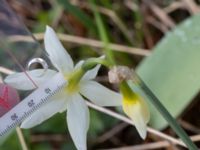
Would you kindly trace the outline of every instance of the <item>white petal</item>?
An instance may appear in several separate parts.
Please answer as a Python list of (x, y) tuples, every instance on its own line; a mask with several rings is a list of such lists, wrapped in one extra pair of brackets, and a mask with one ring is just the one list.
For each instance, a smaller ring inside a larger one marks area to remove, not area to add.
[(145, 139), (146, 138), (147, 128), (147, 124), (149, 120), (150, 116), (147, 105), (146, 104), (143, 99), (138, 99), (137, 101), (133, 101), (133, 103), (131, 102), (125, 102), (127, 101), (123, 100), (123, 108), (125, 112), (132, 120), (135, 126), (141, 137), (141, 138)]
[(61, 109), (65, 103), (67, 103), (66, 97), (64, 92), (60, 92), (62, 93), (59, 93), (49, 99), (49, 102), (34, 112), (33, 114), (23, 121), (20, 127), (23, 128), (31, 128), (35, 126), (40, 124), (51, 117), (58, 112), (60, 112)]
[[(92, 69), (86, 72), (82, 79), (83, 80), (90, 80), (95, 78), (101, 66), (100, 64), (98, 65)], [(98, 58), (104, 59), (105, 57), (105, 55), (103, 55)]]
[(59, 71), (67, 73), (71, 71), (73, 68), (73, 62), (71, 56), (70, 56), (62, 45), (54, 31), (51, 27), (47, 26), (46, 29), (44, 40), (45, 48), (47, 52), (48, 53), (52, 63)]
[(87, 81), (82, 83), (80, 89), (81, 94), (82, 94), (87, 98), (96, 104), (100, 106), (121, 106), (122, 104), (122, 96), (120, 94), (109, 89), (94, 81)]
[[(81, 80), (87, 80), (94, 79), (96, 76), (98, 72), (101, 65), (97, 65), (97, 66), (90, 70), (85, 73)], [(78, 62), (74, 68), (75, 69), (76, 69), (82, 66), (85, 61), (82, 60)]]
[(48, 69), (45, 73), (43, 69), (34, 69), (36, 70), (28, 71), (25, 74), (24, 72), (16, 73), (12, 74), (7, 76), (4, 81), (8, 84), (17, 89), (22, 90), (31, 90), (36, 88), (35, 84), (36, 85), (38, 86), (42, 84), (46, 81), (52, 78), (57, 72), (53, 70)]
[(84, 100), (79, 94), (74, 94), (67, 104), (67, 118), (68, 128), (71, 136), (74, 142), (77, 149), (80, 150), (86, 150), (87, 148), (86, 140), (88, 128), (89, 128), (89, 111)]
[(96, 76), (99, 70), (101, 65), (97, 65), (97, 66), (90, 70), (85, 73), (81, 80), (87, 80), (94, 79)]
[(82, 59), (81, 61), (80, 61), (75, 65), (74, 69), (76, 69), (80, 67), (81, 67), (84, 62)]

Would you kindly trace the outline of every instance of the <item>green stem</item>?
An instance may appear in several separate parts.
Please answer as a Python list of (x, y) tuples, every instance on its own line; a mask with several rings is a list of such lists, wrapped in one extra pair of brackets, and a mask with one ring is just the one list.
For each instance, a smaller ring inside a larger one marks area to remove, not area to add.
[(100, 15), (98, 11), (97, 10), (96, 3), (95, 5), (95, 0), (90, 0), (90, 1), (92, 5), (91, 5), (95, 16), (95, 20), (97, 25), (98, 31), (100, 35), (100, 37), (104, 44), (104, 49), (105, 47), (104, 53), (105, 53), (108, 60), (113, 67), (116, 64), (112, 50), (109, 47), (109, 40), (104, 24)]
[(140, 77), (135, 74), (135, 81), (137, 85), (141, 88), (144, 94), (148, 96), (150, 101), (162, 115), (169, 124), (171, 127), (182, 140), (187, 146), (188, 146), (189, 150), (198, 150), (198, 148), (196, 146), (188, 136), (186, 133), (176, 121), (164, 106), (154, 94), (142, 80)]
[(82, 66), (82, 69), (86, 71), (87, 71), (93, 68), (97, 65), (100, 64), (105, 66), (109, 68), (111, 65), (112, 64), (108, 63), (110, 62), (102, 58), (88, 58), (90, 59), (86, 60)]

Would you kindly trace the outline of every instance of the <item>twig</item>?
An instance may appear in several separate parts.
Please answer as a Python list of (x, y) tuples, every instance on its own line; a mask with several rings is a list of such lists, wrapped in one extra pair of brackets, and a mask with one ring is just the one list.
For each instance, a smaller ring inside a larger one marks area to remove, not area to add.
[(118, 133), (120, 132), (130, 124), (128, 124), (123, 122), (119, 124), (113, 128), (109, 131), (105, 133), (99, 137), (97, 139), (95, 143), (102, 143), (108, 140)]
[[(63, 34), (58, 34), (58, 35), (60, 39), (61, 40), (66, 42), (70, 42), (79, 44), (91, 46), (99, 48), (104, 48), (104, 46), (103, 42), (96, 40), (84, 38), (76, 36), (74, 36)], [(130, 47), (123, 45), (116, 44), (110, 43), (109, 44), (110, 49), (122, 52), (126, 52), (132, 54), (140, 55), (144, 56), (148, 56), (152, 53), (148, 50), (137, 48)]]
[(171, 18), (160, 8), (150, 0), (144, 0), (145, 3), (148, 4), (148, 5), (151, 10), (160, 21), (161, 21), (170, 28), (174, 28), (175, 26), (175, 24)]
[[(76, 36), (69, 35), (63, 34), (58, 34), (59, 39), (65, 42), (69, 42), (78, 44), (91, 46), (99, 48), (104, 48), (104, 43), (100, 41), (86, 38), (84, 38)], [(110, 43), (109, 45), (110, 49), (121, 52), (126, 52), (132, 54), (140, 55), (144, 56), (148, 56), (152, 53), (148, 50), (137, 48), (130, 47), (122, 45)], [(39, 38), (39, 34), (36, 34), (35, 36), (38, 40)], [(41, 34), (40, 35), (41, 37)]]
[(199, 13), (200, 12), (200, 8), (198, 7), (194, 1), (195, 0), (181, 0), (185, 3), (185, 7), (188, 8), (189, 12), (194, 15), (195, 14)]
[(126, 7), (133, 11), (138, 11), (139, 9), (138, 5), (131, 0), (125, 0), (124, 3)]
[(183, 120), (179, 120), (179, 121), (181, 125), (182, 127), (183, 125), (183, 129), (184, 128), (195, 133), (200, 133), (200, 129), (197, 127)]
[(146, 21), (150, 24), (151, 24), (158, 29), (163, 33), (165, 33), (169, 31), (169, 30), (166, 25), (162, 23), (155, 19), (155, 17), (152, 17), (150, 16), (146, 18)]
[(170, 5), (165, 8), (164, 9), (165, 13), (169, 14), (170, 13), (176, 10), (181, 8), (185, 9), (185, 4), (181, 1), (175, 1), (170, 4), (172, 5)]
[[(136, 145), (132, 146), (128, 146), (120, 148), (117, 148), (113, 149), (113, 150), (139, 150), (137, 149), (143, 150), (145, 149), (146, 150), (159, 148), (163, 148), (168, 147), (172, 145), (173, 144), (168, 141), (157, 141), (159, 142), (154, 142), (146, 144)], [(47, 141), (64, 142), (66, 139), (66, 135), (58, 134), (52, 134), (46, 135), (42, 134), (39, 134), (35, 135), (31, 135), (31, 142), (36, 142)], [(190, 136), (190, 138), (191, 138), (193, 142), (197, 142), (200, 141), (200, 135), (193, 135), (195, 136)], [(112, 149), (106, 149), (107, 150), (112, 150)], [(177, 143), (172, 143), (175, 144)]]
[(23, 150), (28, 150), (28, 148), (25, 141), (23, 134), (20, 128), (18, 127), (17, 126), (16, 131), (18, 136), (22, 149)]
[[(153, 150), (159, 148), (163, 148), (171, 146), (172, 143), (171, 143), (167, 141), (158, 141), (160, 142), (155, 142), (151, 143), (138, 145), (132, 146), (123, 147), (119, 148), (109, 149), (103, 149), (106, 150)], [(193, 135), (195, 136), (190, 136), (190, 138), (191, 138), (193, 142), (197, 142), (200, 141), (200, 135)], [(173, 144), (175, 144), (174, 142)]]
[(115, 12), (109, 9), (102, 7), (98, 7), (99, 12), (101, 12), (101, 13), (106, 15), (110, 17), (113, 21), (119, 28), (122, 32), (132, 45), (134, 45), (134, 40), (132, 35), (130, 31), (131, 30), (128, 30), (126, 26), (123, 22)]
[(0, 66), (0, 72), (6, 74), (11, 74), (15, 72), (11, 70), (4, 67)]
[[(166, 141), (159, 141), (161, 142), (157, 142), (145, 144), (132, 146), (128, 146), (119, 148), (103, 149), (106, 150), (156, 150), (154, 149), (169, 147), (170, 145), (170, 143)], [(103, 150), (102, 148), (101, 150)]]
[(55, 11), (56, 13), (55, 12), (53, 18), (52, 16), (53, 19), (51, 24), (55, 29), (57, 27), (62, 17), (64, 10), (62, 6), (58, 4), (58, 2), (53, 0), (49, 0), (49, 2), (53, 7), (53, 9), (57, 10)]
[[(59, 33), (58, 36), (61, 41), (66, 42), (75, 43), (77, 44), (90, 46), (98, 48), (104, 48), (104, 43), (100, 41), (92, 39), (84, 38), (79, 36), (75, 36), (66, 34), (63, 34)], [(129, 53), (132, 54), (144, 56), (148, 56), (152, 53), (149, 50), (138, 48), (131, 47), (123, 45), (111, 43), (109, 43), (109, 48), (116, 51)], [(34, 41), (30, 38), (32, 37), (22, 36), (13, 36), (8, 40), (13, 41), (25, 41), (23, 40), (30, 41)], [(44, 34), (45, 33), (36, 33), (34, 35), (37, 40), (43, 40)]]
[(195, 136), (191, 136), (192, 141), (196, 142), (199, 141), (200, 141), (200, 135), (193, 135)]

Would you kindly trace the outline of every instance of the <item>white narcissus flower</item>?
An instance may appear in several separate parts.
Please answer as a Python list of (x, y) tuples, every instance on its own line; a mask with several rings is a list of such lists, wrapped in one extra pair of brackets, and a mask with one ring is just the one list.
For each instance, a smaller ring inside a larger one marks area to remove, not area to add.
[[(66, 118), (70, 134), (78, 150), (87, 150), (86, 142), (86, 138), (89, 125), (89, 111), (84, 99), (82, 95), (96, 104), (100, 106), (122, 106), (122, 96), (117, 93), (112, 91), (98, 83), (91, 80), (95, 78), (100, 67), (100, 65), (98, 65), (84, 74), (82, 74), (80, 67), (83, 62), (83, 60), (74, 67), (72, 59), (60, 42), (52, 28), (47, 27), (44, 39), (45, 46), (46, 52), (47, 52), (52, 63), (65, 78), (66, 79), (67, 85), (62, 91), (49, 99), (48, 103), (43, 106), (37, 110), (21, 124), (21, 128), (30, 128), (35, 126), (41, 123), (49, 118), (55, 114), (67, 110), (67, 116)], [(5, 82), (10, 85), (17, 89), (22, 90), (32, 90), (35, 88), (31, 81), (27, 77), (24, 73), (16, 73), (6, 77)], [(45, 71), (42, 69), (35, 69), (27, 72), (34, 82), (39, 86), (48, 81), (50, 81), (53, 76), (58, 73), (57, 71), (48, 69), (42, 77), (41, 74)]]

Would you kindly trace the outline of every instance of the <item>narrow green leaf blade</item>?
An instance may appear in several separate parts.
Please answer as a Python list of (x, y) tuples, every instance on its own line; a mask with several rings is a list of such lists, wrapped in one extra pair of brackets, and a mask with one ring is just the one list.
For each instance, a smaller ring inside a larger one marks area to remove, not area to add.
[(96, 31), (94, 30), (96, 30), (95, 25), (92, 19), (79, 8), (71, 4), (69, 0), (58, 0), (58, 1), (66, 11), (67, 11), (73, 15), (86, 27), (90, 30)]
[[(153, 51), (152, 55), (145, 59), (141, 63), (136, 70), (138, 74), (145, 82), (154, 93), (160, 100), (173, 116), (176, 117), (181, 114), (191, 101), (198, 92), (200, 88), (200, 25), (200, 15), (196, 15), (188, 19), (178, 26), (171, 32), (170, 32), (164, 37), (162, 41), (157, 44)], [(150, 105), (151, 112), (151, 116), (150, 125), (158, 129), (162, 129), (168, 125), (163, 118), (154, 107)]]

